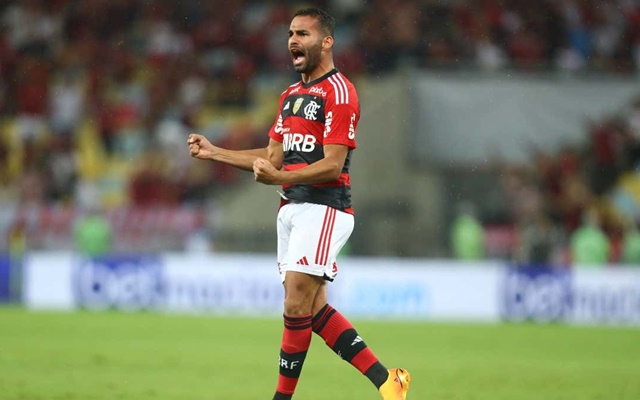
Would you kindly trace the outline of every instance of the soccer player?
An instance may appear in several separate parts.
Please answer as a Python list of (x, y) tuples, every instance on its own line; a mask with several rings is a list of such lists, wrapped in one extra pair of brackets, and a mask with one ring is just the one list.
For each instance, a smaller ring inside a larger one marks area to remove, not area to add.
[(360, 371), (377, 387), (384, 400), (405, 400), (411, 376), (405, 369), (386, 369), (345, 317), (327, 303), (327, 282), (334, 280), (338, 271), (336, 257), (353, 230), (354, 218), (351, 202), (349, 169), (352, 152), (356, 147), (356, 128), (361, 114), (355, 87), (335, 68), (332, 55), (334, 18), (321, 9), (309, 8), (297, 11), (290, 25), (288, 46), (295, 71), (301, 74), (301, 81), (290, 86), (281, 94), (278, 116), (269, 133), (270, 141), (266, 148), (234, 151), (214, 146), (203, 135), (191, 134), (188, 139), (189, 150), (192, 157), (221, 162), (254, 173), (255, 180), (266, 185), (282, 185), (281, 202), (277, 218), (277, 261), (284, 288), (284, 330), (281, 344), (278, 382), (273, 400), (288, 400), (293, 396), (311, 340), (312, 332), (318, 334), (333, 351)]

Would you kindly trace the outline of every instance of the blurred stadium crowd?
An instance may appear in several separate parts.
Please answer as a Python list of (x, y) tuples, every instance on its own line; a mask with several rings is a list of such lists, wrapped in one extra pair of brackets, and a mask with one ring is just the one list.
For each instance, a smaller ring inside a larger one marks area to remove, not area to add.
[[(578, 261), (587, 264), (607, 263), (605, 262), (640, 264), (640, 246), (638, 233), (640, 181), (640, 97), (616, 114), (590, 123), (586, 130), (587, 139), (582, 145), (564, 147), (556, 155), (533, 149), (531, 163), (523, 165), (506, 165), (501, 171), (501, 185), (505, 197), (509, 225), (517, 230), (518, 243), (512, 247), (518, 250), (510, 255), (519, 261), (546, 264), (565, 264)], [(581, 241), (590, 249), (580, 251)]]
[[(205, 163), (191, 163), (184, 145), (185, 134), (193, 130), (209, 134), (217, 142), (232, 149), (264, 145), (275, 107), (271, 93), (266, 100), (259, 91), (260, 84), (277, 76), (292, 76), (285, 46), (291, 11), (301, 5), (291, 1), (107, 0), (22, 0), (0, 2), (0, 179), (2, 204), (70, 206), (167, 206), (199, 205), (223, 188), (237, 183), (241, 176), (231, 169)], [(501, 71), (557, 71), (578, 74), (585, 72), (630, 75), (640, 72), (640, 2), (636, 0), (475, 0), (463, 1), (411, 0), (330, 0), (313, 2), (338, 16), (335, 62), (349, 76), (379, 76), (406, 67)], [(567, 149), (559, 155), (538, 154), (532, 166), (507, 168), (503, 175), (506, 196), (513, 198), (513, 219), (534, 229), (550, 225), (566, 233), (577, 229), (592, 198), (610, 191), (617, 177), (637, 166), (640, 150), (640, 102), (631, 113), (592, 123), (587, 149)], [(612, 239), (619, 238), (620, 224), (607, 217), (600, 222)]]

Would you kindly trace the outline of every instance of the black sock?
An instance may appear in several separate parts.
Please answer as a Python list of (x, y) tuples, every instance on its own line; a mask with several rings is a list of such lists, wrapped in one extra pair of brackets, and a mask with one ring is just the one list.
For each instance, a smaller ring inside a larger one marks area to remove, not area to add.
[(379, 362), (377, 362), (369, 368), (365, 373), (367, 377), (378, 389), (385, 383), (388, 378), (389, 374), (388, 370)]
[(276, 392), (273, 398), (273, 400), (290, 400), (292, 399), (292, 395), (283, 394), (279, 392)]

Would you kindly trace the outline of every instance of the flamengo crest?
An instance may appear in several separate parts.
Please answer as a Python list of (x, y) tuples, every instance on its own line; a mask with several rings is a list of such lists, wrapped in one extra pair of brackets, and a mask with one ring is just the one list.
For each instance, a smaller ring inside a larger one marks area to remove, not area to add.
[(320, 104), (319, 104), (314, 101), (310, 101), (309, 104), (306, 105), (304, 109), (305, 118), (311, 120), (316, 120), (317, 118), (317, 110), (321, 107)]

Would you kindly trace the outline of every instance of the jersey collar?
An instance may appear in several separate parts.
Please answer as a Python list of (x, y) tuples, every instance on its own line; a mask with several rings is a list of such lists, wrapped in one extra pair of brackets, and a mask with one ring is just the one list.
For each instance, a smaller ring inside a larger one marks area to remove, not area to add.
[(307, 83), (302, 82), (302, 87), (306, 89), (335, 74), (339, 72), (337, 68), (333, 68), (333, 69), (324, 75), (314, 80)]

